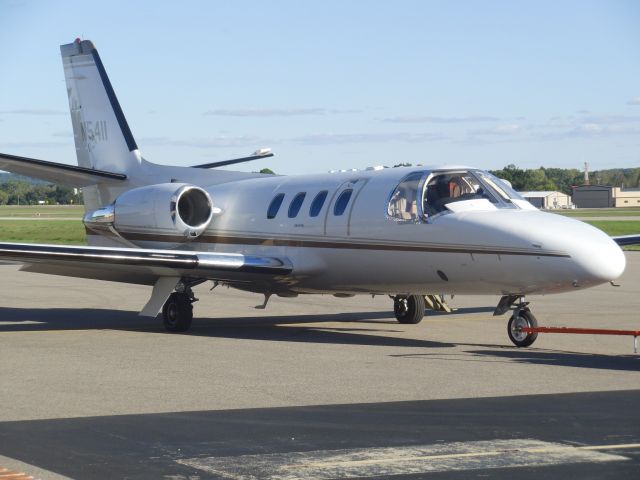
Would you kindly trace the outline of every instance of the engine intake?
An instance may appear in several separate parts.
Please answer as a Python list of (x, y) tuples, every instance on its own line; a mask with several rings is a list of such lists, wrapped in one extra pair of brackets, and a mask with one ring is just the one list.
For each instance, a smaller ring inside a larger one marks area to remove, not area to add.
[(183, 237), (183, 241), (199, 237), (211, 222), (215, 210), (210, 195), (202, 188), (188, 184), (168, 183), (136, 188), (123, 193), (110, 205), (86, 214), (83, 221), (88, 228), (100, 232), (107, 231), (116, 232), (127, 239), (127, 233), (158, 234), (158, 241), (163, 241), (162, 236)]
[(177, 212), (178, 218), (186, 225), (195, 229), (208, 225), (211, 220), (213, 209), (210, 198), (207, 192), (197, 187), (190, 186), (184, 187), (177, 193), (176, 203), (178, 208), (173, 207)]

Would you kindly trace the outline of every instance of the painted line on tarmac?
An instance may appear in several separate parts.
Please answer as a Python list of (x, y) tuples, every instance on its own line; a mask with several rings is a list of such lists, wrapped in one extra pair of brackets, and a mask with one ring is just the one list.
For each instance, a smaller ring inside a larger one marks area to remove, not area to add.
[(0, 479), (5, 480), (34, 480), (34, 477), (26, 474), (22, 472), (18, 472), (7, 469), (0, 466)]
[(445, 443), (433, 445), (313, 451), (219, 457), (204, 457), (175, 460), (180, 464), (234, 480), (293, 480), (308, 479), (325, 480), (339, 478), (361, 478), (487, 469), (548, 466), (575, 463), (597, 463), (629, 460), (624, 456), (602, 452), (599, 450), (635, 449), (640, 448), (640, 444), (603, 445), (595, 446), (576, 446), (529, 439), (503, 440)]

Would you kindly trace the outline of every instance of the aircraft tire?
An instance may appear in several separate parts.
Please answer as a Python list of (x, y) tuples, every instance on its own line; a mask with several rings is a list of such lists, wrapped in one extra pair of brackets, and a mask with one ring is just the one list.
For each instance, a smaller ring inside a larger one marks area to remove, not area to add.
[(411, 295), (409, 296), (396, 296), (394, 299), (394, 313), (397, 321), (402, 324), (416, 324), (420, 323), (424, 316), (424, 313), (426, 306), (424, 297), (420, 295)]
[(168, 298), (163, 307), (163, 323), (166, 330), (170, 332), (184, 332), (190, 329), (193, 316), (193, 309), (191, 301), (189, 297), (186, 293), (180, 293), (174, 292)]
[(518, 347), (527, 347), (533, 344), (537, 338), (538, 334), (534, 333), (527, 334), (519, 331), (519, 328), (526, 327), (534, 328), (538, 326), (535, 316), (527, 309), (523, 309), (519, 310), (515, 310), (508, 323), (507, 328), (508, 335), (511, 341)]

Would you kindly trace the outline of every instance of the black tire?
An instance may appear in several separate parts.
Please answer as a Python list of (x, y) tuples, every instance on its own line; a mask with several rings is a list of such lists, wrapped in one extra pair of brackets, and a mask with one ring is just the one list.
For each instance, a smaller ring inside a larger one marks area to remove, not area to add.
[(398, 322), (402, 324), (419, 324), (423, 318), (426, 306), (424, 297), (420, 295), (411, 295), (409, 296), (398, 296), (394, 297), (394, 313)]
[(531, 312), (527, 309), (522, 309), (520, 310), (515, 310), (508, 323), (507, 330), (510, 340), (518, 347), (527, 347), (533, 344), (537, 338), (538, 334), (536, 333), (526, 333), (518, 330), (523, 327), (534, 328), (538, 326), (537, 320)]
[(191, 301), (189, 297), (186, 293), (180, 293), (174, 292), (168, 298), (163, 307), (163, 323), (166, 330), (172, 332), (185, 332), (190, 328), (193, 316), (193, 309)]

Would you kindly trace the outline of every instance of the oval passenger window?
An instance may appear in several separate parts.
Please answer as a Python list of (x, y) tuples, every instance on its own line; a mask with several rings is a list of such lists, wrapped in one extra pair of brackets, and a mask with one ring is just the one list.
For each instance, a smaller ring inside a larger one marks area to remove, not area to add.
[(341, 216), (345, 211), (348, 204), (353, 191), (352, 189), (347, 189), (342, 192), (336, 201), (334, 207), (334, 216)]
[(271, 219), (275, 218), (283, 201), (284, 197), (284, 193), (280, 193), (274, 197), (269, 206), (267, 213), (267, 219)]
[(297, 216), (305, 198), (306, 194), (305, 192), (299, 192), (294, 198), (289, 206), (288, 215), (289, 218), (293, 218)]
[(312, 203), (310, 209), (310, 214), (309, 212), (310, 217), (314, 217), (318, 216), (323, 206), (325, 201), (328, 194), (328, 190), (323, 190), (317, 194)]

